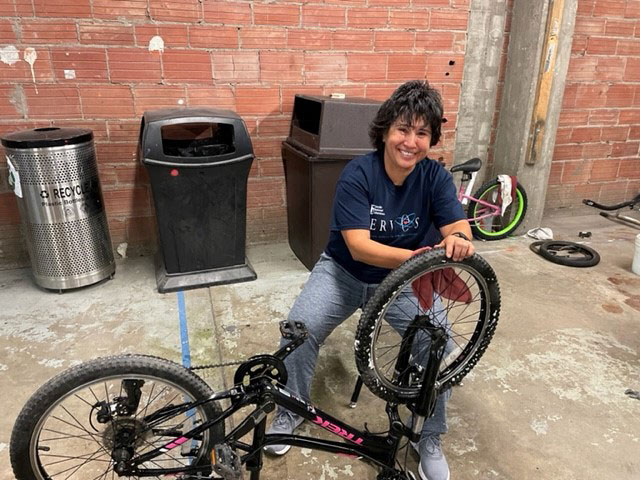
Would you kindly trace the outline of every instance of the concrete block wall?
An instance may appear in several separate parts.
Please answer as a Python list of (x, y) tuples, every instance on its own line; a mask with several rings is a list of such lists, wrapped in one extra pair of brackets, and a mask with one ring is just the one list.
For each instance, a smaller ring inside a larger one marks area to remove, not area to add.
[[(286, 239), (286, 202), (280, 144), (287, 136), (295, 93), (328, 94), (335, 92), (383, 100), (399, 84), (412, 78), (427, 78), (444, 93), (447, 121), (443, 141), (434, 154), (451, 163), (462, 75), (470, 0), (279, 0), (273, 1), (163, 0), (0, 0), (0, 133), (51, 125), (92, 128), (95, 136), (99, 170), (114, 245), (127, 241), (132, 249), (155, 249), (155, 220), (147, 175), (135, 157), (140, 118), (144, 110), (180, 106), (211, 106), (236, 110), (248, 124), (256, 156), (249, 179), (247, 222), (249, 242), (268, 242)], [(15, 197), (7, 186), (7, 170), (4, 158), (0, 159), (0, 266), (13, 266), (26, 261)]]
[(571, 210), (580, 205), (584, 197), (603, 203), (615, 203), (629, 199), (640, 191), (640, 0), (579, 0), (571, 55), (545, 204), (545, 211)]

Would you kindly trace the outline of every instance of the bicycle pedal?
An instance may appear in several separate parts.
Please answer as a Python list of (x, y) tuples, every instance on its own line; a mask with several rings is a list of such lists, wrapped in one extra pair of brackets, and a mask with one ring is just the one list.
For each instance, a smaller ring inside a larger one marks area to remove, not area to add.
[(228, 444), (216, 444), (212, 451), (213, 468), (214, 472), (220, 476), (225, 480), (243, 480), (243, 472), (239, 456), (234, 452)]

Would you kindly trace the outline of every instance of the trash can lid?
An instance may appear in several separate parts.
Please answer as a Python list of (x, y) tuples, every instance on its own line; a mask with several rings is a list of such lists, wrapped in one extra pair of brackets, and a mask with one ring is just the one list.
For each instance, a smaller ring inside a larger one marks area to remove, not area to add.
[(79, 144), (93, 139), (93, 133), (90, 129), (72, 128), (50, 127), (44, 127), (20, 131), (4, 135), (0, 139), (3, 146), (11, 148), (35, 148), (50, 147)]

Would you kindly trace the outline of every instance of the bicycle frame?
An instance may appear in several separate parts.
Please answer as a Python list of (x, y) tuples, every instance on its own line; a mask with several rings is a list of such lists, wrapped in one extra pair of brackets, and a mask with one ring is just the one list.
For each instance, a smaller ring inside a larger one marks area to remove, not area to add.
[(467, 219), (470, 223), (487, 218), (501, 215), (501, 207), (495, 204), (473, 197), (471, 193), (477, 176), (477, 172), (473, 172), (469, 173), (463, 172), (460, 186), (458, 192), (458, 199), (462, 205), (468, 205), (470, 199), (480, 205), (489, 209), (488, 212), (479, 216)]
[[(256, 404), (255, 409), (236, 427), (225, 435), (224, 443), (233, 449), (245, 452), (239, 459), (239, 465), (244, 465), (251, 473), (250, 480), (259, 480), (262, 463), (262, 448), (272, 444), (282, 444), (319, 450), (354, 457), (381, 467), (381, 475), (386, 475), (390, 478), (402, 478), (395, 476), (404, 473), (395, 468), (395, 458), (403, 436), (418, 442), (424, 420), (433, 413), (437, 396), (436, 381), (447, 338), (445, 329), (432, 326), (425, 317), (418, 316), (415, 321), (421, 323), (432, 336), (428, 362), (416, 401), (410, 406), (414, 414), (414, 421), (411, 429), (404, 425), (399, 415), (398, 404), (387, 402), (386, 411), (389, 421), (389, 429), (386, 435), (375, 434), (357, 429), (318, 408), (288, 391), (280, 385), (272, 383), (272, 379), (262, 376), (248, 385), (236, 385), (232, 389), (215, 394), (207, 399), (169, 407), (165, 412), (153, 414), (155, 422), (181, 414), (206, 403), (227, 399), (231, 399), (231, 405), (218, 416), (192, 429), (166, 444), (117, 465), (114, 469), (119, 475), (142, 476), (168, 475), (203, 471), (208, 473), (216, 468), (199, 466), (172, 468), (139, 469), (139, 466), (168, 451), (177, 448), (215, 426), (246, 406)], [(296, 435), (266, 434), (266, 417), (278, 405), (302, 417), (311, 423), (340, 437), (343, 441), (335, 441)], [(295, 339), (273, 355), (288, 355), (303, 342)], [(232, 466), (226, 465), (227, 475), (222, 477), (229, 480), (242, 478), (241, 471), (234, 471)], [(240, 439), (253, 430), (253, 437), (251, 445), (244, 443)], [(408, 335), (402, 346), (410, 347), (414, 337)], [(402, 367), (398, 363), (408, 361), (408, 355), (398, 361), (397, 367)]]

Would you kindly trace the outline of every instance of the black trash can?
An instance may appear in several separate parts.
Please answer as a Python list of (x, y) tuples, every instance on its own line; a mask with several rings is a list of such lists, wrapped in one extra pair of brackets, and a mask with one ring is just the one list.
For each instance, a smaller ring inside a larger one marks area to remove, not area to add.
[(310, 270), (319, 258), (328, 241), (330, 228), (330, 219), (336, 183), (344, 167), (353, 157), (367, 153), (373, 149), (368, 136), (368, 128), (382, 102), (355, 97), (337, 98), (318, 96), (299, 95), (295, 96), (289, 136), (282, 144), (282, 156), (284, 165), (287, 197), (288, 238), (290, 247), (301, 262)]
[(254, 156), (250, 138), (244, 121), (233, 111), (204, 108), (181, 108), (145, 111), (141, 124), (138, 154), (149, 174), (157, 221), (159, 249), (156, 259), (156, 278), (159, 293), (253, 280), (257, 277), (245, 256), (247, 179)]

